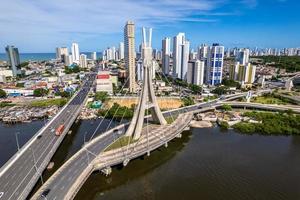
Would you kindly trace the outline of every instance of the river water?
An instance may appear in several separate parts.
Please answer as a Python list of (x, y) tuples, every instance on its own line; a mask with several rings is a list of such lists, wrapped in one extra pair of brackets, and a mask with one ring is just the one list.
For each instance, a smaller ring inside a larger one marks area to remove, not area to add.
[[(195, 129), (184, 133), (182, 138), (173, 140), (167, 148), (163, 147), (147, 156), (131, 161), (125, 168), (118, 166), (114, 167), (111, 175), (107, 178), (98, 172), (92, 174), (77, 195), (76, 200), (99, 200), (104, 199), (109, 200), (130, 199), (182, 199), (231, 200), (300, 200), (300, 136), (275, 136), (243, 135), (237, 133), (232, 130), (225, 132), (221, 132), (218, 127), (213, 128)], [(48, 178), (58, 167), (81, 147), (85, 131), (89, 137), (94, 130), (99, 120), (94, 121), (81, 121), (72, 127), (73, 133), (67, 136), (53, 159), (56, 165), (52, 171), (44, 173), (44, 179)], [(30, 124), (21, 124), (10, 126), (0, 126), (0, 163), (4, 163), (11, 151), (16, 148), (14, 132), (20, 128), (24, 134), (19, 134), (23, 143), (44, 123), (37, 121)]]

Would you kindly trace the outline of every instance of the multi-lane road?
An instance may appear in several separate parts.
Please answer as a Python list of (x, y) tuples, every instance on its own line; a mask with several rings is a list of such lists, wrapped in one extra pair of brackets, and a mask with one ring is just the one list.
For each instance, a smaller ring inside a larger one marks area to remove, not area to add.
[[(63, 107), (57, 115), (52, 119), (29, 141), (0, 169), (0, 200), (17, 200), (26, 199), (26, 198), (36, 183), (41, 178), (40, 176), (46, 167), (73, 123), (77, 117), (91, 87), (92, 87), (96, 74), (92, 73), (87, 75), (81, 88), (72, 98), (67, 105)], [(56, 136), (55, 131), (58, 126), (63, 124), (65, 126), (64, 133), (60, 136)]]

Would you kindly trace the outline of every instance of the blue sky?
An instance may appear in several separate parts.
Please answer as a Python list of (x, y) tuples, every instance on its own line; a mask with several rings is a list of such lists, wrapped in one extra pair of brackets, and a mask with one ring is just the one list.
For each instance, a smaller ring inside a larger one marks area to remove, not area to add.
[(127, 19), (135, 20), (136, 26), (136, 44), (141, 43), (140, 30), (141, 26), (153, 27), (153, 46), (161, 49), (161, 39), (166, 36), (172, 37), (179, 32), (184, 32), (191, 43), (192, 48), (196, 48), (200, 44), (217, 42), (229, 47), (290, 47), (300, 47), (300, 2), (296, 0), (108, 0), (4, 0), (0, 5), (0, 40), (1, 52), (3, 52), (5, 45), (10, 44), (17, 46), (20, 52), (53, 52), (56, 46), (70, 46), (72, 42), (78, 42), (82, 51), (100, 51), (109, 46), (117, 46), (119, 42), (123, 40), (123, 28)]

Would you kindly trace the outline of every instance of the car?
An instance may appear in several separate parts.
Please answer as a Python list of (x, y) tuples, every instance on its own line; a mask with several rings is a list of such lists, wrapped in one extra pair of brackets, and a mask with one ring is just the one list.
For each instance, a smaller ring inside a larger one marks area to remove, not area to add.
[(51, 189), (46, 189), (42, 192), (41, 197), (45, 197), (49, 194), (50, 190)]
[(37, 139), (40, 139), (42, 136), (43, 135), (39, 135), (38, 134)]
[(114, 128), (113, 133), (119, 134), (119, 136), (122, 132), (119, 131), (119, 129), (115, 129)]

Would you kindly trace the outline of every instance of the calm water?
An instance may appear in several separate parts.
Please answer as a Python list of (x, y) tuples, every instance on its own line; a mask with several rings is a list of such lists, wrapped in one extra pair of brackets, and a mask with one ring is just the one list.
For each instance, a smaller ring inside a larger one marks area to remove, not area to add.
[[(190, 132), (186, 132), (181, 139), (177, 139), (169, 144), (169, 148), (162, 148), (152, 153), (150, 157), (140, 158), (130, 162), (126, 168), (119, 166), (113, 168), (112, 176), (105, 177), (99, 173), (94, 173), (83, 186), (75, 199), (79, 200), (88, 199), (94, 200), (109, 199), (107, 200), (128, 199), (183, 199), (242, 200), (246, 199), (269, 200), (300, 200), (300, 137), (273, 137), (240, 135), (233, 131), (225, 132), (220, 132), (218, 128), (209, 129), (194, 129)], [(87, 130), (89, 137), (97, 125), (98, 121), (81, 121), (72, 126), (73, 133), (67, 136), (53, 159), (55, 163), (54, 170), (44, 172), (44, 179), (48, 178), (59, 166), (79, 149), (83, 142), (84, 134)], [(12, 154), (16, 148), (14, 132), (18, 129), (22, 129), (21, 140), (24, 142), (44, 123), (37, 121), (30, 124), (20, 124), (9, 127), (0, 125), (0, 163), (7, 161), (7, 154)]]
[[(20, 61), (22, 62), (31, 60), (32, 61), (41, 61), (54, 59), (56, 58), (56, 54), (54, 53), (20, 53)], [(0, 53), (0, 60), (6, 60), (8, 59), (6, 54), (4, 53)], [(82, 52), (80, 53), (86, 54), (89, 59), (91, 54), (90, 52), (89, 52)], [(100, 57), (102, 53), (98, 52), (100, 53), (97, 52), (97, 57)]]

